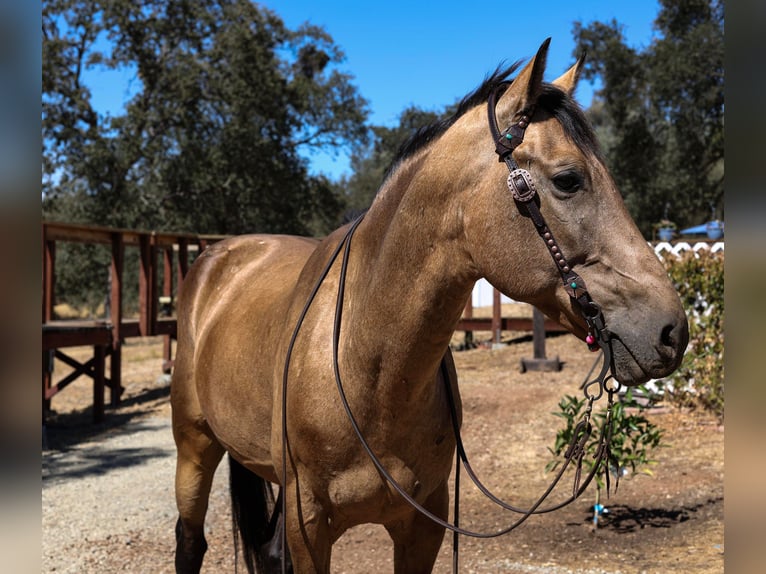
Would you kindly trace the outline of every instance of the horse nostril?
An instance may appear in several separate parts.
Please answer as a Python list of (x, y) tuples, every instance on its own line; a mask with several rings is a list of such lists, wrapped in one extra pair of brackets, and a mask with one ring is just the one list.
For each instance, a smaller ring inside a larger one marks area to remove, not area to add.
[(667, 325), (662, 329), (661, 336), (661, 343), (665, 346), (669, 347), (673, 347), (675, 343), (675, 340), (673, 336), (674, 326), (672, 325)]

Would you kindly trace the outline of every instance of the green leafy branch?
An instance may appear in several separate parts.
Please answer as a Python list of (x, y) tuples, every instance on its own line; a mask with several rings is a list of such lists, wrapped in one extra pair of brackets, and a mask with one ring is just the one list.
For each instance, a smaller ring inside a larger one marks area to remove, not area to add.
[[(609, 460), (609, 470), (617, 480), (625, 473), (653, 475), (652, 468), (658, 462), (650, 457), (653, 450), (662, 446), (664, 430), (658, 427), (645, 416), (645, 411), (655, 404), (657, 397), (653, 395), (643, 386), (628, 388), (623, 396), (615, 402), (612, 408), (612, 418), (613, 430)], [(565, 426), (557, 432), (554, 445), (548, 449), (554, 457), (546, 466), (546, 471), (554, 471), (563, 461), (562, 456), (572, 441), (578, 423), (582, 418), (588, 402), (584, 396), (580, 398), (567, 394), (558, 404), (559, 411), (551, 414), (565, 420)], [(582, 461), (584, 472), (590, 472), (598, 461), (594, 458), (598, 448), (600, 433), (594, 432), (585, 443)], [(606, 468), (602, 467), (595, 476), (597, 488), (596, 506), (599, 504), (601, 492), (606, 484), (605, 476)], [(594, 426), (602, 430), (606, 420), (606, 408), (593, 414)]]

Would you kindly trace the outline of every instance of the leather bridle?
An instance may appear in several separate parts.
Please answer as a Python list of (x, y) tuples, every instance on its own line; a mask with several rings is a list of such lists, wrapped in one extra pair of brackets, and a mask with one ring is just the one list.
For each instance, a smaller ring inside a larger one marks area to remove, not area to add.
[[(609, 461), (612, 432), (612, 410), (615, 394), (621, 386), (613, 377), (610, 335), (600, 308), (592, 299), (583, 280), (574, 270), (562, 252), (539, 209), (537, 193), (530, 172), (519, 167), (511, 154), (521, 144), (534, 110), (524, 110), (517, 121), (503, 132), (499, 132), (495, 110), (497, 97), (510, 83), (505, 81), (491, 93), (488, 100), (488, 114), (489, 126), (500, 162), (505, 162), (509, 169), (508, 186), (520, 210), (529, 216), (552, 257), (567, 293), (580, 308), (588, 329), (586, 340), (590, 350), (603, 350), (603, 363), (599, 375), (582, 385), (588, 403), (581, 418), (574, 428), (571, 441), (564, 455), (565, 459), (548, 488), (529, 508), (523, 509), (502, 501), (483, 485), (471, 467), (462, 440), (455, 399), (450, 383), (449, 370), (443, 359), (440, 370), (445, 385), (456, 442), (454, 524), (444, 520), (422, 506), (394, 479), (370, 447), (357, 422), (346, 397), (339, 368), (338, 356), (346, 277), (351, 244), (354, 233), (363, 220), (364, 213), (352, 224), (333, 252), (313, 288), (298, 319), (287, 350), (282, 385), (282, 486), (287, 485), (287, 390), (289, 365), (296, 340), (304, 319), (322, 283), (342, 251), (333, 333), (333, 364), (334, 376), (343, 407), (362, 446), (380, 473), (399, 494), (417, 511), (453, 533), (453, 571), (458, 572), (458, 535), (480, 538), (494, 538), (512, 531), (532, 515), (558, 510), (576, 500)], [(501, 508), (520, 514), (519, 518), (507, 527), (493, 532), (476, 532), (459, 527), (459, 489), (461, 464), (478, 489)], [(591, 417), (593, 405), (604, 393), (609, 397), (592, 468), (583, 479), (581, 471), (587, 443), (593, 431)], [(562, 502), (541, 508), (542, 504), (558, 484), (570, 464), (575, 464), (575, 476), (571, 495)], [(286, 573), (286, 532), (282, 527), (282, 572)], [(286, 517), (286, 496), (281, 496), (281, 510)], [(608, 492), (609, 488), (609, 469), (605, 473)]]
[(487, 107), (489, 128), (495, 144), (495, 149), (500, 162), (505, 162), (509, 172), (507, 183), (520, 211), (529, 216), (553, 259), (562, 280), (564, 288), (571, 298), (578, 305), (589, 328), (589, 336), (585, 339), (592, 351), (603, 347), (602, 342), (606, 343), (609, 337), (601, 310), (593, 301), (587, 289), (585, 282), (573, 269), (560, 248), (540, 211), (538, 195), (531, 175), (527, 170), (520, 168), (513, 156), (513, 151), (523, 142), (524, 136), (534, 110), (530, 109), (523, 110), (519, 115), (519, 119), (503, 132), (499, 131), (496, 113), (496, 105), (498, 97), (508, 86), (511, 82), (502, 82), (490, 94)]

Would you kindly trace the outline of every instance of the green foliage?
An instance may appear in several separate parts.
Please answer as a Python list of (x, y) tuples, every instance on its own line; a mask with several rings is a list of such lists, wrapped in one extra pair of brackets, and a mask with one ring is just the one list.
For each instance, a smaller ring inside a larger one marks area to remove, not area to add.
[[(106, 312), (111, 287), (110, 279), (111, 250), (109, 245), (58, 241), (56, 244), (55, 297), (54, 305), (66, 304), (81, 313), (87, 313), (89, 318), (109, 319), (101, 312)], [(127, 245), (124, 254), (122, 284), (122, 310), (125, 317), (136, 317), (139, 309), (139, 288), (140, 256), (138, 247)], [(163, 285), (164, 266), (159, 265), (158, 270), (157, 285)]]
[(722, 420), (724, 415), (724, 351), (725, 343), (724, 328), (724, 255), (722, 251), (715, 253), (701, 250), (695, 254), (689, 251), (679, 259), (667, 258), (666, 268), (678, 291), (686, 311), (689, 322), (690, 341), (681, 366), (672, 376), (661, 382), (667, 399), (674, 404), (687, 407), (701, 407), (712, 412)]
[(87, 244), (59, 242), (56, 246), (56, 281), (55, 290), (57, 294), (55, 304), (65, 303), (76, 309), (89, 309), (93, 312), (101, 304), (105, 303), (109, 293), (109, 285), (110, 251), (106, 246)]
[[(610, 448), (610, 472), (620, 475), (626, 470), (635, 473), (652, 474), (651, 467), (657, 462), (649, 457), (651, 452), (662, 445), (663, 430), (658, 427), (645, 416), (646, 409), (652, 406), (657, 399), (646, 388), (647, 387), (628, 388), (620, 400), (616, 400), (612, 408), (613, 436)], [(555, 458), (548, 463), (545, 470), (552, 471), (562, 463), (562, 456), (572, 441), (578, 423), (582, 418), (588, 403), (586, 398), (567, 395), (558, 403), (559, 411), (551, 413), (565, 420), (566, 426), (558, 431), (553, 447), (548, 449)], [(584, 446), (585, 454), (583, 460), (583, 472), (589, 472), (596, 462), (594, 457), (598, 449), (599, 435), (595, 430)], [(593, 417), (594, 427), (602, 429), (606, 418), (606, 410), (594, 411)], [(607, 470), (603, 468), (596, 476), (597, 490), (602, 490), (606, 484), (604, 474)], [(636, 395), (636, 388), (640, 394), (640, 399)]]
[[(361, 144), (367, 136), (366, 103), (357, 93), (350, 76), (337, 69), (344, 55), (324, 30), (307, 24), (289, 31), (276, 14), (248, 0), (115, 0), (111, 1), (47, 0), (43, 1), (43, 214), (59, 220), (134, 228), (211, 233), (282, 232), (302, 234), (324, 233), (335, 227), (344, 202), (325, 178), (310, 176), (300, 150), (345, 148)], [(88, 69), (135, 71), (133, 94), (121, 116), (103, 116), (96, 112), (82, 73)]]
[(574, 55), (587, 54), (583, 78), (593, 81), (600, 78), (602, 87), (596, 92), (589, 114), (601, 141), (609, 168), (625, 199), (626, 205), (645, 236), (651, 237), (651, 226), (667, 214), (682, 227), (698, 224), (708, 218), (712, 209), (723, 216), (723, 149), (724, 78), (723, 5), (720, 0), (661, 0), (659, 13), (655, 21), (656, 36), (644, 50), (638, 50), (626, 45), (622, 27), (617, 21), (583, 24), (576, 21), (573, 31), (577, 44)]

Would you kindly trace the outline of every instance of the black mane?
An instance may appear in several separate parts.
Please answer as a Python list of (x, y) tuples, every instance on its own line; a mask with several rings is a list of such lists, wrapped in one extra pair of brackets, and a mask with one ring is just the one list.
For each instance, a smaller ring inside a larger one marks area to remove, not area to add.
[[(499, 66), (491, 75), (487, 76), (480, 86), (461, 100), (452, 115), (420, 128), (402, 144), (383, 178), (388, 177), (394, 167), (434, 141), (445, 132), (463, 115), (470, 109), (487, 101), (491, 92), (500, 84), (508, 81), (508, 77), (518, 68), (521, 62), (517, 62), (507, 67)], [(567, 135), (578, 148), (585, 149), (600, 157), (600, 151), (596, 136), (582, 109), (569, 95), (552, 84), (544, 83), (542, 91), (537, 103), (538, 107), (549, 113), (558, 120)]]
[(420, 128), (402, 144), (391, 165), (393, 167), (406, 158), (411, 156), (446, 132), (456, 121), (470, 109), (487, 101), (491, 92), (500, 84), (507, 81), (508, 76), (518, 68), (521, 62), (519, 61), (506, 68), (499, 66), (491, 75), (487, 76), (480, 86), (461, 100), (457, 106), (456, 110), (452, 115)]

